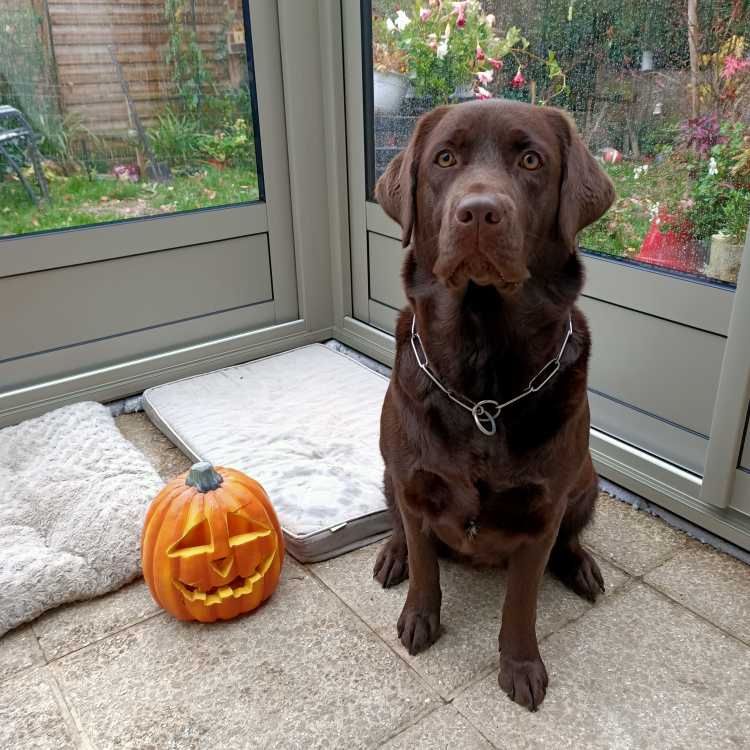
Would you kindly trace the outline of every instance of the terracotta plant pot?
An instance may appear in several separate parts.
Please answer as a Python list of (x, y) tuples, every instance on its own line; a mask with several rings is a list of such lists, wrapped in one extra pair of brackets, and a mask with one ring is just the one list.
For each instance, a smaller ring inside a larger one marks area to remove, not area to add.
[[(702, 271), (703, 263), (703, 251), (701, 247), (692, 235), (690, 223), (686, 221), (679, 222), (672, 216), (664, 214), (658, 219), (653, 220), (644, 239), (639, 252), (634, 259), (638, 261), (663, 268), (689, 273), (698, 273)], [(664, 230), (664, 226), (670, 227)]]
[(722, 233), (718, 233), (712, 236), (709, 253), (709, 260), (705, 272), (707, 276), (731, 283), (736, 283), (743, 252), (743, 245), (733, 243), (731, 237)]

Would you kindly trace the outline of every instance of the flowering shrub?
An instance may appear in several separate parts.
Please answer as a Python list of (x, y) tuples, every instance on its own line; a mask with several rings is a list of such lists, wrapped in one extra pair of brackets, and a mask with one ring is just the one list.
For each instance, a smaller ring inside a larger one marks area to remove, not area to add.
[(701, 102), (709, 110), (718, 112), (723, 119), (742, 114), (742, 110), (746, 105), (746, 97), (750, 84), (750, 61), (744, 57), (745, 49), (745, 40), (743, 36), (732, 35), (722, 43), (715, 52), (701, 55), (700, 63), (705, 75), (705, 80), (698, 87)]
[(725, 138), (721, 135), (719, 118), (716, 112), (710, 113), (689, 119), (681, 124), (682, 144), (685, 148), (693, 150), (698, 157), (706, 158), (714, 146), (722, 142)]
[[(416, 3), (410, 13), (400, 8), (394, 17), (388, 17), (378, 22), (375, 29), (375, 65), (387, 59), (404, 61), (416, 95), (432, 98), (434, 104), (448, 102), (468, 88), (480, 99), (492, 98), (503, 85), (502, 72), (507, 67), (516, 72), (508, 84), (515, 89), (523, 89), (527, 84), (523, 69), (533, 59), (539, 59), (529, 51), (529, 42), (515, 25), (501, 34), (495, 27), (495, 17), (491, 14), (485, 14), (478, 0), (464, 0), (460, 2), (446, 2), (442, 0), (424, 0), (425, 4)], [(566, 88), (565, 76), (556, 59), (552, 50), (543, 61), (548, 77), (553, 84), (552, 97)]]
[(697, 238), (708, 240), (714, 234), (721, 232), (730, 236), (735, 243), (741, 243), (744, 239), (750, 215), (750, 137), (743, 123), (727, 124), (720, 128), (721, 140), (711, 148), (707, 160), (698, 161), (694, 168), (698, 174), (693, 186), (688, 216), (694, 226), (694, 233)]

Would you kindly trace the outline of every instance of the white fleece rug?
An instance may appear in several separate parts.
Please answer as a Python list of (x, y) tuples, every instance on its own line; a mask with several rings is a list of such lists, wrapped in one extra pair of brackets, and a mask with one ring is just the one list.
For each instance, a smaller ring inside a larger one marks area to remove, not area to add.
[(0, 635), (60, 604), (94, 597), (118, 588), (140, 575), (140, 532), (145, 511), (163, 483), (147, 459), (121, 435), (106, 407), (90, 401), (65, 407), (0, 431)]
[(388, 379), (346, 356), (317, 343), (245, 364), (151, 388), (144, 393), (144, 407), (151, 420), (190, 457), (241, 470), (263, 484), (278, 514), (289, 552), (300, 561), (313, 562), (340, 554), (380, 538), (391, 529), (382, 489), (383, 465), (378, 446), (380, 413)]

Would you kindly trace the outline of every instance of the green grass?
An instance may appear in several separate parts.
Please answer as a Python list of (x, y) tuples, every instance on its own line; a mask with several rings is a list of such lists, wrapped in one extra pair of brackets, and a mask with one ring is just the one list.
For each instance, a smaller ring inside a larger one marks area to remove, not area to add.
[(584, 248), (613, 255), (631, 257), (637, 254), (651, 222), (650, 211), (657, 202), (661, 207), (674, 210), (682, 199), (686, 197), (690, 186), (690, 181), (687, 165), (667, 157), (661, 164), (653, 163), (639, 177), (635, 177), (635, 168), (641, 165), (632, 162), (604, 166), (614, 184), (616, 193), (616, 201), (604, 217), (581, 233), (580, 242)]
[[(251, 167), (228, 167), (222, 170), (205, 164), (196, 175), (174, 177), (169, 184), (121, 182), (101, 176), (92, 180), (81, 175), (55, 179), (50, 184), (52, 202), (47, 206), (35, 207), (17, 181), (0, 182), (0, 236), (87, 225), (147, 215), (157, 215), (256, 200), (258, 196), (257, 178)], [(653, 163), (636, 179), (634, 162), (604, 166), (615, 185), (617, 200), (604, 217), (581, 234), (581, 245), (587, 249), (620, 256), (637, 255), (651, 221), (649, 210), (657, 203), (670, 208), (676, 207), (689, 188), (688, 166), (668, 157), (660, 164)]]
[(102, 176), (89, 180), (86, 176), (56, 177), (50, 181), (51, 203), (41, 206), (34, 206), (18, 181), (8, 179), (0, 184), (0, 236), (5, 236), (94, 224), (148, 215), (156, 215), (257, 200), (258, 194), (257, 177), (252, 167), (228, 167), (222, 170), (206, 164), (194, 175), (176, 176), (167, 184), (122, 182)]

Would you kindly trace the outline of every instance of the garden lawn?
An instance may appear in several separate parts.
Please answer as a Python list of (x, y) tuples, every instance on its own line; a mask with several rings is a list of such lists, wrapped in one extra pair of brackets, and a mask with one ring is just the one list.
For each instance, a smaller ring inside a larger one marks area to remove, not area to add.
[[(228, 167), (222, 170), (206, 164), (194, 175), (174, 177), (168, 184), (120, 182), (108, 176), (99, 176), (91, 180), (81, 174), (67, 178), (56, 177), (50, 181), (51, 205), (35, 207), (17, 181), (0, 182), (0, 236), (79, 226), (258, 200), (257, 177), (252, 167)], [(581, 244), (584, 248), (617, 256), (634, 257), (638, 252), (658, 205), (673, 210), (686, 195), (690, 182), (687, 165), (668, 157), (660, 163), (641, 164), (632, 162), (604, 166), (615, 186), (617, 199), (607, 214), (581, 234)]]
[(668, 157), (660, 163), (642, 163), (631, 162), (603, 166), (615, 185), (616, 201), (605, 216), (581, 233), (580, 244), (587, 249), (619, 256), (632, 257), (638, 253), (653, 217), (659, 208), (673, 211), (688, 194), (690, 186), (689, 169), (687, 165)]
[(41, 206), (34, 206), (17, 180), (0, 181), (0, 236), (5, 236), (80, 226), (140, 217), (253, 201), (259, 198), (257, 175), (251, 166), (220, 169), (207, 165), (194, 174), (174, 177), (169, 183), (163, 184), (148, 182), (122, 182), (108, 176), (99, 175), (90, 180), (84, 174), (65, 177), (50, 176), (51, 203)]

